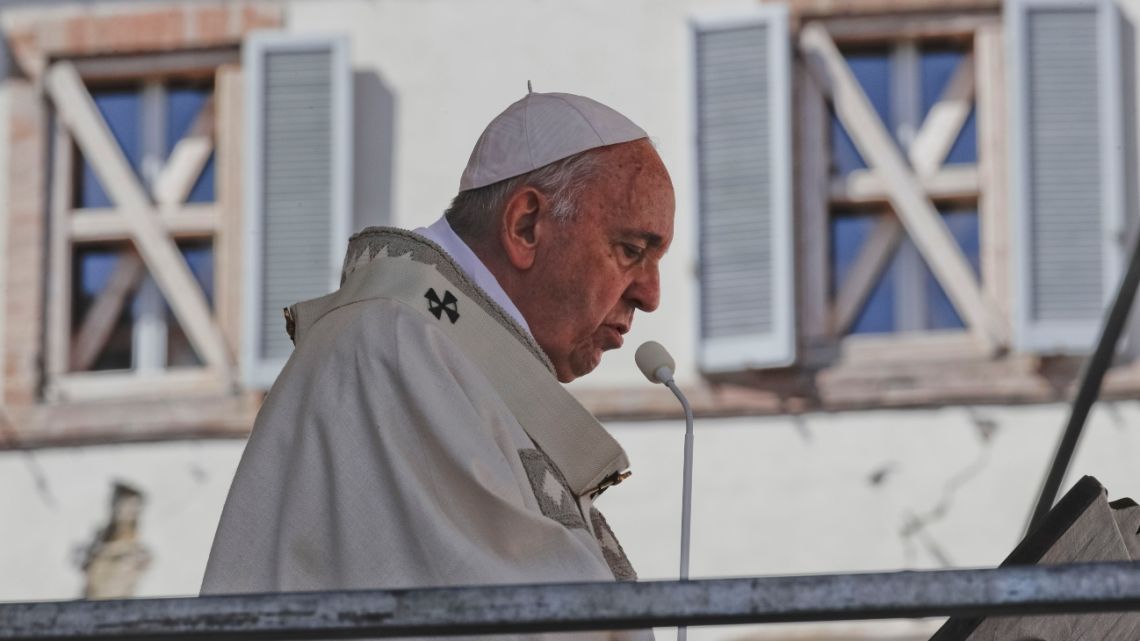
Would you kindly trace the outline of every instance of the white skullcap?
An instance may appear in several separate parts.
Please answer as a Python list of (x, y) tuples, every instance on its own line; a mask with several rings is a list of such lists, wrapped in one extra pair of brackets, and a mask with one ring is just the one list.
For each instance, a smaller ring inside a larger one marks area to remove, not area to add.
[(459, 192), (474, 189), (524, 174), (570, 156), (595, 148), (646, 138), (646, 132), (623, 115), (605, 105), (586, 97), (563, 93), (529, 93), (497, 116), (485, 129), (476, 144), (461, 178)]

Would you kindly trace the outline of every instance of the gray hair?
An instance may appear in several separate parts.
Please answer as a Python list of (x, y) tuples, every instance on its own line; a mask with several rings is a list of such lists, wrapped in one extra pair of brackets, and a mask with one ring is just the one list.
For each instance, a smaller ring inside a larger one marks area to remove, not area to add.
[(530, 186), (544, 193), (551, 203), (551, 215), (556, 221), (567, 222), (574, 217), (582, 191), (599, 166), (597, 150), (587, 150), (524, 174), (482, 187), (461, 192), (456, 196), (444, 214), (455, 233), (466, 240), (483, 239), (491, 235), (510, 196), (520, 187)]

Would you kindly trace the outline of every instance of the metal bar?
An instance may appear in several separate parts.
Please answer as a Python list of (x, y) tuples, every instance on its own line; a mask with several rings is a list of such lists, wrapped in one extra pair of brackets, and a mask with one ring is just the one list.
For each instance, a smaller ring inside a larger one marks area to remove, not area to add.
[[(684, 441), (683, 470), (682, 512), (679, 572), (679, 580), (684, 581), (689, 580), (691, 529), (692, 477), (694, 450), (694, 416), (689, 402), (671, 376), (664, 383), (673, 393), (682, 405), (685, 414), (686, 426)], [(677, 635), (677, 641), (687, 641), (687, 628), (683, 626), (678, 628)]]
[(556, 584), (218, 596), (190, 598), (0, 604), (0, 640), (21, 641), (121, 639), (160, 641), (219, 639), (264, 639), (299, 640), (641, 628), (661, 626), (788, 622), (947, 616), (991, 616), (1130, 611), (1140, 611), (1140, 563), (1108, 563), (1018, 567), (989, 570), (957, 570), (654, 582)]
[(1089, 413), (1098, 396), (1104, 376), (1112, 361), (1119, 338), (1129, 316), (1140, 280), (1140, 233), (1136, 233), (1127, 269), (1119, 285), (1113, 303), (1107, 313), (1101, 334), (1092, 357), (1086, 362), (1082, 376), (1080, 386), (1052, 463), (1044, 482), (1027, 530), (1031, 533), (1039, 526), (1054, 504), (1058, 492), (1078, 443)]

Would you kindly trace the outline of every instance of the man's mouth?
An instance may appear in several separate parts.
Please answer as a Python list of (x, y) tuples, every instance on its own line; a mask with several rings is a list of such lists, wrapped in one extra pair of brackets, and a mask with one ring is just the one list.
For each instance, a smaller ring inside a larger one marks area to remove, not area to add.
[(619, 348), (623, 345), (624, 341), (623, 335), (629, 331), (629, 325), (607, 324), (602, 326), (604, 338), (604, 349), (614, 349)]

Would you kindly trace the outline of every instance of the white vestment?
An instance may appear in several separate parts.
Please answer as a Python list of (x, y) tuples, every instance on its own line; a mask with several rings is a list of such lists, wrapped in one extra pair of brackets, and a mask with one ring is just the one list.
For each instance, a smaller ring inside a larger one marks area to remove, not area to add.
[[(261, 407), (229, 494), (213, 545), (202, 590), (203, 594), (636, 579), (625, 555), (592, 500), (599, 491), (620, 480), (629, 462), (616, 440), (557, 382), (548, 359), (533, 339), (434, 244), (406, 231), (371, 227), (350, 240), (343, 284), (336, 293), (291, 307), (290, 327), (297, 347)], [(603, 634), (641, 636), (644, 632)]]

